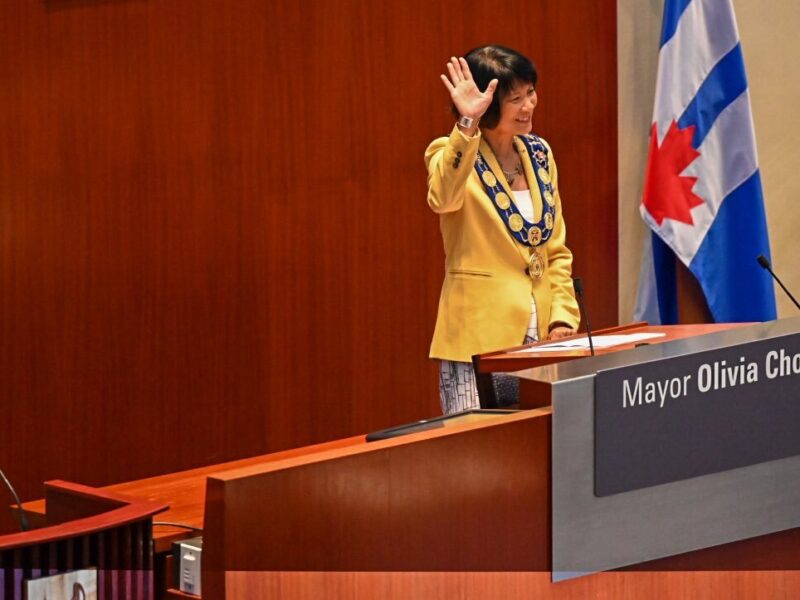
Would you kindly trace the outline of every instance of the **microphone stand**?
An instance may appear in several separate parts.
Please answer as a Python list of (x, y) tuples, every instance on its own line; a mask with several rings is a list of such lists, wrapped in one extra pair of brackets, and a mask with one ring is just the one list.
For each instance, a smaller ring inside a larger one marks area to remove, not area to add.
[(583, 292), (582, 279), (575, 277), (577, 278), (573, 278), (573, 285), (579, 305), (582, 314), (585, 316), (587, 329), (587, 335), (589, 343), (591, 356), (595, 356), (595, 352), (593, 344), (592, 334), (588, 311), (586, 309), (583, 300)]
[(759, 265), (770, 273), (771, 275), (798, 309), (800, 310), (800, 304), (789, 291), (773, 271), (771, 267), (770, 261), (763, 255), (759, 255), (757, 258)]
[(11, 483), (1, 469), (0, 471), (0, 480), (2, 480), (11, 493), (16, 504), (21, 531), (29, 531), (29, 526), (28, 521), (18, 494)]

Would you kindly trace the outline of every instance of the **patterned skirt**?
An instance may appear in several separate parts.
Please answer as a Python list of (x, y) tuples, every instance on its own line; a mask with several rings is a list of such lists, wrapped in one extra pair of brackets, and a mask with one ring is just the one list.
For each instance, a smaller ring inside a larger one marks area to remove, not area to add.
[[(446, 415), (480, 407), (474, 371), (472, 363), (442, 360), (440, 366), (439, 388), (442, 411)], [(516, 377), (499, 374), (493, 377), (495, 386), (501, 396), (514, 396), (518, 394), (518, 381)], [(531, 301), (531, 316), (526, 334), (521, 342), (525, 344), (538, 341), (538, 331), (536, 306), (532, 296)]]

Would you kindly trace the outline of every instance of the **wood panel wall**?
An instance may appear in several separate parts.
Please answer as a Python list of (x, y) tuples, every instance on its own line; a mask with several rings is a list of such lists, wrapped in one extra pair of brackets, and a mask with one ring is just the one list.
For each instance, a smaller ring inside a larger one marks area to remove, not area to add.
[(615, 2), (516, 0), (506, 3), (408, 0), (380, 4), (347, 0), (6, 0), (0, 6), (0, 385), (3, 417), (0, 464), (27, 499), (41, 495), (40, 481), (54, 477), (101, 485), (368, 431), (439, 413), (435, 364), (426, 359), (444, 266), (436, 216), (427, 209), (423, 151), (428, 142), (452, 128), (447, 95), (438, 77), (449, 55), (493, 41), (521, 49), (538, 63), (540, 80), (535, 130), (551, 142), (557, 159), (576, 274), (584, 277), (594, 326), (613, 325), (617, 311)]

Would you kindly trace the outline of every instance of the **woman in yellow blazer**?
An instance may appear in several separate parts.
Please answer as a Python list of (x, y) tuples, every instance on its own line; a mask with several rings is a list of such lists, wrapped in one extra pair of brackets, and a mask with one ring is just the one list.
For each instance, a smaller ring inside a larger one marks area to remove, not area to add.
[(479, 406), (470, 357), (535, 340), (559, 338), (574, 333), (579, 323), (579, 312), (571, 281), (572, 254), (565, 244), (565, 229), (558, 185), (557, 169), (548, 143), (531, 133), (532, 118), (537, 99), (535, 88), (538, 74), (530, 60), (513, 50), (499, 46), (485, 46), (469, 52), (465, 58), (452, 58), (447, 66), (449, 76), (440, 76), (450, 94), (458, 121), (450, 136), (437, 139), (426, 150), (425, 159), (428, 170), (428, 204), (439, 216), (446, 258), (446, 269), (430, 356), (441, 360), (440, 393), (443, 412), (447, 414)]

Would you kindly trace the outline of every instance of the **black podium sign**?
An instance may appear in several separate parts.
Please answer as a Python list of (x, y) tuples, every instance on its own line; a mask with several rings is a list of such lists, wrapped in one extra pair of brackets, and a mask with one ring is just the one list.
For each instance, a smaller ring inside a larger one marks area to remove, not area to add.
[(604, 496), (728, 470), (800, 454), (800, 333), (786, 336), (598, 372), (595, 381), (595, 495)]

